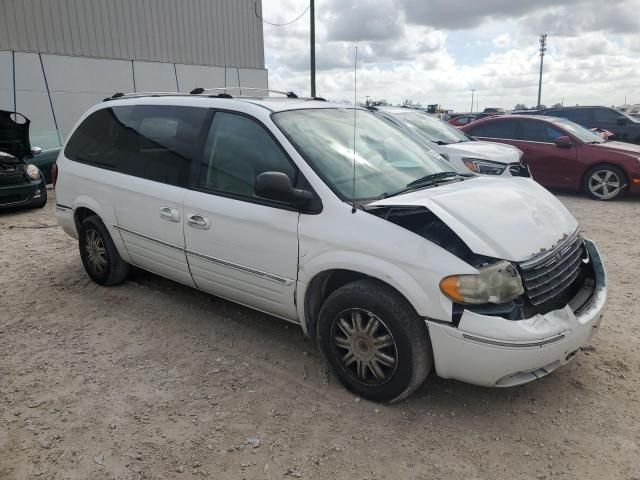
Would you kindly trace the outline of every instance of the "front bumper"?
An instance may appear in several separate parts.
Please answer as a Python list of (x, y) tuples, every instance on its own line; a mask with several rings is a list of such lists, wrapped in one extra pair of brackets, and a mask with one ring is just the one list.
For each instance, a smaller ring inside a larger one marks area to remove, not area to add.
[(581, 348), (587, 344), (598, 328), (606, 302), (607, 290), (606, 273), (599, 253), (593, 241), (584, 240), (595, 272), (595, 283), (591, 297), (587, 303), (574, 310), (570, 303), (563, 308), (522, 320), (510, 320), (499, 317), (481, 315), (465, 310), (457, 327), (438, 322), (427, 321), (433, 349), (436, 373), (441, 377), (454, 379), (482, 386), (504, 387), (522, 384), (542, 377), (570, 361)]
[(38, 180), (23, 184), (6, 186), (0, 186), (0, 210), (13, 209), (32, 206), (40, 204), (47, 195), (45, 182), (42, 177)]

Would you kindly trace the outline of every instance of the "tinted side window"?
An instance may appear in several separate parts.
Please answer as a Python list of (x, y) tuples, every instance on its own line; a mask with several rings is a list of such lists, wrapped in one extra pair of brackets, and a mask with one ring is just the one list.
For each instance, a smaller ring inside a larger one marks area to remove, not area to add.
[(623, 116), (613, 110), (604, 108), (598, 108), (593, 110), (593, 123), (597, 125), (598, 124), (616, 124), (618, 118)]
[(560, 112), (562, 113), (554, 116), (563, 117), (568, 119), (576, 123), (584, 125), (589, 123), (588, 109), (578, 108), (573, 109), (568, 109)]
[(564, 135), (561, 132), (552, 126), (544, 122), (531, 120), (522, 120), (519, 139), (526, 141), (544, 142), (553, 143), (559, 137)]
[(208, 109), (176, 106), (143, 105), (110, 108), (100, 110), (87, 117), (74, 133), (67, 145), (64, 155), (73, 160), (122, 173), (177, 186), (187, 186), (191, 162), (199, 153), (199, 136), (204, 124)]
[(296, 170), (275, 141), (260, 124), (244, 116), (228, 113), (220, 112), (215, 114), (208, 136), (201, 165), (199, 179), (199, 186), (211, 190), (249, 197), (256, 197), (254, 190), (255, 179), (260, 174), (267, 171), (283, 172), (289, 176), (293, 185), (296, 180)]
[(506, 139), (516, 139), (516, 120), (508, 120), (498, 120), (487, 122), (477, 126), (471, 130), (471, 135), (480, 137)]

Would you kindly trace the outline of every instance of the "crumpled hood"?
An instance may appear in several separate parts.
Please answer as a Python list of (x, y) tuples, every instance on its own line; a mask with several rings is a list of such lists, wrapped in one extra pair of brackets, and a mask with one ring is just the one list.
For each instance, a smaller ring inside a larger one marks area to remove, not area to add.
[(465, 142), (450, 144), (446, 146), (447, 150), (456, 151), (461, 157), (470, 158), (475, 158), (489, 160), (504, 163), (518, 163), (522, 152), (517, 148), (511, 145), (480, 141)]
[(456, 233), (473, 252), (481, 255), (518, 262), (528, 260), (536, 254), (552, 248), (578, 228), (578, 223), (560, 201), (533, 180), (526, 178), (501, 178), (477, 177), (469, 180), (416, 191), (374, 202), (367, 206), (424, 206), (436, 215)]
[(31, 155), (31, 148), (29, 138), (29, 130), (30, 120), (19, 113), (15, 114), (21, 123), (17, 123), (11, 117), (14, 112), (0, 110), (0, 152), (5, 152), (19, 159), (24, 159)]

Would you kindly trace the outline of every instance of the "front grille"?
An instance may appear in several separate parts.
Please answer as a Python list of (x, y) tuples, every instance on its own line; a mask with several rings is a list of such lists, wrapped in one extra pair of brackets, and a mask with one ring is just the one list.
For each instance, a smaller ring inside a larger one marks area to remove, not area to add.
[(580, 274), (582, 261), (587, 255), (582, 237), (577, 233), (568, 240), (553, 250), (529, 261), (521, 263), (519, 267), (526, 295), (534, 307), (552, 300), (570, 287)]
[(9, 185), (17, 185), (22, 184), (29, 183), (25, 177), (24, 172), (22, 165), (0, 165), (0, 185), (4, 186)]

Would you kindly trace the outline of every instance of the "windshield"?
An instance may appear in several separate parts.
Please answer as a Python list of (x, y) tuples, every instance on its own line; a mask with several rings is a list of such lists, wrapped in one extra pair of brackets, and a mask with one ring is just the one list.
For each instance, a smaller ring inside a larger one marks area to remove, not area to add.
[(557, 124), (569, 133), (576, 137), (583, 142), (588, 143), (604, 143), (605, 141), (602, 137), (589, 130), (584, 127), (564, 118), (554, 118), (553, 122)]
[(336, 194), (344, 200), (353, 201), (354, 137), (356, 170), (355, 201), (376, 199), (404, 189), (408, 184), (429, 175), (454, 170), (449, 163), (433, 151), (424, 146), (407, 134), (367, 110), (356, 110), (356, 127), (354, 135), (354, 108), (328, 108), (324, 109), (305, 109), (281, 112), (272, 116), (274, 121), (305, 159), (316, 171)]
[(408, 125), (416, 130), (429, 141), (441, 144), (447, 144), (465, 142), (470, 141), (470, 138), (457, 128), (452, 126), (445, 122), (437, 118), (431, 117), (426, 114), (417, 112), (396, 113), (395, 115)]
[(629, 114), (625, 112), (618, 112), (620, 113), (633, 123), (640, 123), (640, 119), (634, 116), (636, 114)]

